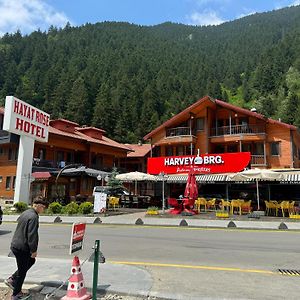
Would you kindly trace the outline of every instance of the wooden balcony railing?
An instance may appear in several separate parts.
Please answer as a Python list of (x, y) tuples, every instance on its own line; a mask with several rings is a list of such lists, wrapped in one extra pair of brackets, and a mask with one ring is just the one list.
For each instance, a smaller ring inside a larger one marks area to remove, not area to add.
[(255, 134), (263, 134), (266, 132), (265, 127), (264, 125), (235, 125), (231, 126), (226, 126), (214, 128), (211, 129), (211, 136), (218, 136), (231, 135), (250, 134), (248, 135)]
[(251, 155), (251, 166), (266, 166), (266, 159), (265, 155)]
[(191, 132), (191, 131), (190, 127), (178, 127), (176, 128), (170, 128), (166, 130), (166, 137), (170, 137), (183, 136), (188, 136), (192, 135)]

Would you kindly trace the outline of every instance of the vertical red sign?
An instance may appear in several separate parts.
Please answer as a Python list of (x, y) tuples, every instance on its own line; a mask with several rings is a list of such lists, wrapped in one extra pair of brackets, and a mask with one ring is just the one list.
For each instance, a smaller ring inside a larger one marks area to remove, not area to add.
[(68, 253), (72, 254), (75, 252), (82, 250), (85, 231), (86, 227), (86, 223), (73, 223), (71, 237), (70, 248), (70, 252)]

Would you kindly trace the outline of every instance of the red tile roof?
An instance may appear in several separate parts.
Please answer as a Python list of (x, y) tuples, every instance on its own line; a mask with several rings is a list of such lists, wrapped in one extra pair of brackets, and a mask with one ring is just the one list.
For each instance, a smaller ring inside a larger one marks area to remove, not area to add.
[(128, 152), (127, 157), (145, 157), (151, 150), (151, 144), (126, 144), (124, 145), (132, 150), (133, 151), (129, 153)]
[[(77, 128), (78, 124), (74, 122), (68, 120), (62, 119), (58, 119), (54, 120), (51, 120), (50, 123), (49, 130), (49, 134), (51, 134), (68, 137), (76, 139), (83, 141), (87, 141), (93, 143), (110, 147), (118, 148), (123, 150), (130, 151), (131, 153), (132, 150), (123, 144), (117, 142), (104, 136), (103, 135), (101, 140), (93, 138), (81, 132), (85, 129), (91, 129), (97, 130), (101, 132), (105, 132), (104, 130), (93, 127)], [(74, 131), (75, 132), (67, 132), (59, 129), (52, 126), (53, 123), (53, 125), (56, 123), (66, 123), (76, 127)], [(0, 113), (4, 115), (4, 108), (0, 106)]]

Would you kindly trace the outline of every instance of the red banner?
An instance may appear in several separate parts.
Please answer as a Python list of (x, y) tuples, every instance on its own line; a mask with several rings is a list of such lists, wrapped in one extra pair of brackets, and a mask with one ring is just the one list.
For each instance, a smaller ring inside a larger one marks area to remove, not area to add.
[(197, 174), (225, 173), (238, 172), (242, 170), (248, 166), (251, 157), (250, 152), (239, 152), (237, 153), (211, 154), (200, 155), (198, 156), (172, 156), (162, 157), (148, 158), (147, 171), (150, 174), (158, 174), (162, 172), (166, 174), (188, 173), (191, 169)]

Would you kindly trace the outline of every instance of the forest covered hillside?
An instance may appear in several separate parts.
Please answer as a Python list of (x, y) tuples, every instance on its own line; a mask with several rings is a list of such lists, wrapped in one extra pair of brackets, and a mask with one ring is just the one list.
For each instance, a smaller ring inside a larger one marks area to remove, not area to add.
[(300, 5), (266, 13), (256, 14), (216, 26), (200, 27), (169, 23), (152, 26), (140, 26), (128, 23), (106, 22), (74, 27), (67, 25), (63, 30), (52, 27), (46, 32), (36, 31), (28, 35), (23, 36), (18, 32), (14, 34), (7, 34), (0, 38), (0, 105), (4, 104), (5, 95), (13, 95), (50, 113), (52, 118), (63, 117), (82, 124), (93, 125), (106, 130), (106, 135), (120, 142), (136, 142), (157, 126), (200, 98), (207, 95), (247, 108), (255, 107), (261, 114), (300, 126)]

